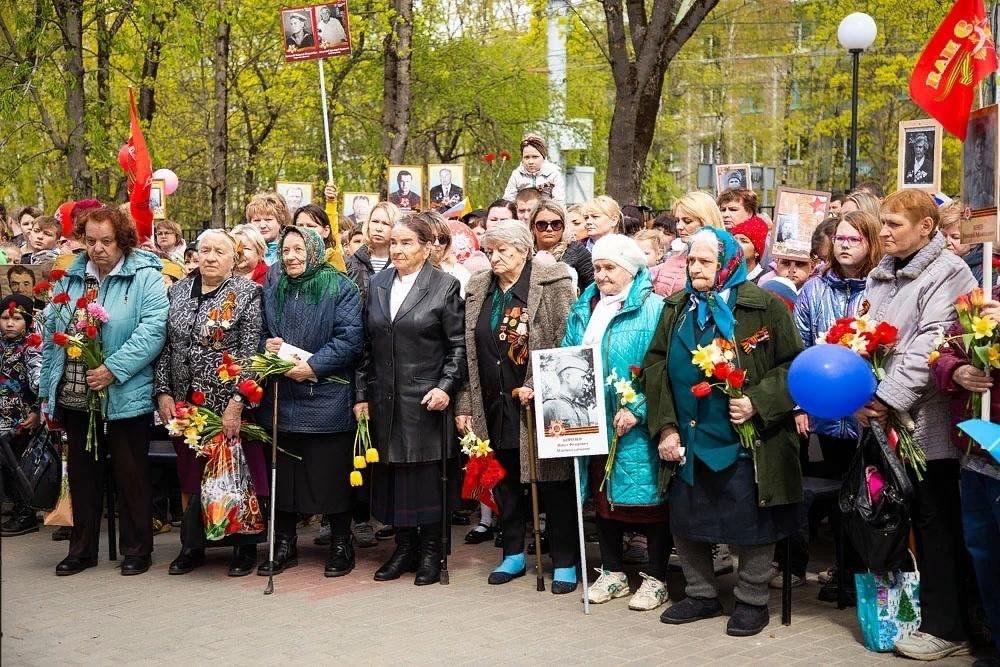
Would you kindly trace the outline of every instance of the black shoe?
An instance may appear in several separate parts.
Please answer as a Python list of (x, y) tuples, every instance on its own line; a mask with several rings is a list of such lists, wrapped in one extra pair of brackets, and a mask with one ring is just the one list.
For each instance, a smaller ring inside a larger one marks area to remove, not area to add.
[(571, 593), (577, 589), (579, 584), (578, 582), (566, 582), (553, 580), (551, 586), (551, 592), (558, 595)]
[(671, 606), (661, 614), (660, 621), (667, 624), (678, 625), (715, 617), (723, 613), (722, 607), (717, 599), (710, 599), (687, 597), (685, 599)]
[(125, 556), (123, 559), (120, 573), (124, 576), (132, 576), (142, 574), (149, 570), (151, 563), (151, 556)]
[(97, 558), (82, 558), (74, 556), (68, 556), (56, 566), (56, 576), (68, 576), (76, 574), (88, 568), (96, 567), (97, 563)]
[(30, 511), (18, 513), (0, 526), (0, 536), (5, 537), (10, 537), (23, 535), (31, 533), (38, 532), (39, 528), (38, 521), (34, 512)]
[[(836, 578), (822, 586), (817, 596), (820, 601), (838, 603), (838, 595), (839, 587)], [(844, 592), (844, 601), (847, 607), (853, 607), (857, 605), (856, 590), (852, 582), (848, 580), (847, 587)]]
[[(479, 544), (487, 541), (493, 538), (494, 534), (493, 527), (480, 523), (477, 527), (467, 533), (464, 539), (466, 544)], [(478, 528), (483, 528), (486, 530), (478, 530)]]
[(769, 612), (767, 606), (750, 605), (737, 600), (727, 625), (726, 635), (740, 637), (752, 636), (760, 633), (769, 623)]
[[(547, 536), (543, 533), (541, 536), (541, 553), (544, 554), (549, 553), (549, 544)], [(535, 555), (535, 543), (533, 539), (529, 543), (527, 547), (527, 555)]]
[(230, 561), (228, 569), (228, 576), (233, 577), (240, 577), (250, 575), (254, 570), (257, 564), (257, 544), (250, 544), (235, 547), (233, 557)]
[(293, 535), (287, 535), (275, 534), (274, 560), (263, 563), (257, 569), (257, 576), (267, 576), (279, 574), (287, 569), (298, 565), (297, 550), (297, 537)]
[(349, 574), (355, 568), (355, 555), (351, 540), (351, 536), (333, 536), (328, 559), (325, 564), (324, 575), (327, 577), (337, 577)]
[(452, 513), (451, 518), (451, 525), (459, 525), (466, 526), (471, 524), (471, 520), (469, 514), (462, 510), (457, 510)]
[(414, 572), (418, 569), (419, 541), (416, 528), (398, 529), (395, 536), (396, 548), (388, 560), (374, 574), (374, 581), (388, 581), (397, 579), (405, 572)]
[(419, 562), (415, 577), (414, 584), (418, 586), (430, 585), (440, 581), (442, 553), (442, 543), (440, 530), (432, 530), (422, 531), (420, 549)]
[(182, 548), (181, 553), (169, 564), (168, 571), (168, 575), (182, 575), (190, 572), (204, 564), (205, 560), (205, 552), (203, 548), (187, 549), (189, 548)]
[(66, 526), (62, 526), (56, 528), (52, 535), (52, 541), (67, 541), (71, 539), (72, 527)]

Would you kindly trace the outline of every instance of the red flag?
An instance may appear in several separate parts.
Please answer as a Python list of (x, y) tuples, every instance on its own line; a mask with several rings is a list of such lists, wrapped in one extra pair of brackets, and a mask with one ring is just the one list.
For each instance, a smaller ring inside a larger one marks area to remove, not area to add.
[(915, 102), (937, 120), (950, 132), (964, 141), (975, 89), (979, 82), (997, 69), (997, 56), (991, 28), (986, 13), (983, 0), (958, 0), (943, 20), (918, 60), (910, 80), (910, 95)]
[(153, 216), (149, 203), (152, 170), (150, 157), (138, 118), (133, 89), (129, 87), (130, 135), (128, 141), (119, 151), (118, 160), (126, 175), (131, 214), (135, 222), (140, 244), (152, 236)]

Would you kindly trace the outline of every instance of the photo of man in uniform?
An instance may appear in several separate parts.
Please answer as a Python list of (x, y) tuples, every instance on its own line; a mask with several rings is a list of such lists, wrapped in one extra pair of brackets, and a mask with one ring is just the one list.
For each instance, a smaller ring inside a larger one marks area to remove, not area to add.
[(565, 429), (597, 426), (590, 410), (592, 391), (590, 378), (592, 370), (587, 360), (574, 356), (561, 359), (561, 366), (557, 372), (559, 384), (553, 396), (546, 398), (543, 403), (543, 418), (547, 429), (556, 421)]
[(464, 195), (463, 188), (457, 185), (452, 182), (452, 171), (448, 168), (441, 168), (438, 173), (439, 180), (439, 184), (430, 188), (430, 202), (439, 212), (443, 212), (459, 203), (462, 199)]
[(419, 194), (413, 191), (413, 174), (407, 170), (402, 170), (397, 173), (396, 180), (397, 189), (389, 194), (389, 201), (405, 211), (420, 210), (421, 206), (421, 198)]
[(285, 20), (286, 30), (285, 34), (286, 42), (286, 51), (293, 51), (315, 47), (314, 41), (309, 23), (309, 18), (306, 13), (297, 11), (285, 14)]
[(996, 186), (997, 134), (996, 115), (986, 115), (975, 119), (970, 126), (968, 135), (963, 147), (963, 198), (971, 210), (991, 209), (997, 206), (995, 190)]

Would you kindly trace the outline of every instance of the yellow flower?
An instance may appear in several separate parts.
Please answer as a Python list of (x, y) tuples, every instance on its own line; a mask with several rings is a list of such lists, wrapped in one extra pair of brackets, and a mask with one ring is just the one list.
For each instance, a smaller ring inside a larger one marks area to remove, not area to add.
[(993, 368), (1000, 368), (1000, 344), (994, 344), (989, 347), (987, 351), (989, 365)]
[(696, 349), (692, 354), (692, 363), (700, 368), (705, 373), (706, 377), (710, 377), (717, 359), (720, 355), (720, 351), (714, 344), (707, 346), (702, 346), (698, 345)]
[(193, 425), (199, 432), (203, 430), (207, 422), (207, 417), (200, 411), (195, 411), (190, 418), (190, 420)]
[(621, 394), (622, 400), (626, 403), (630, 403), (636, 400), (637, 394), (635, 390), (630, 386), (626, 391)]
[(354, 463), (354, 468), (357, 470), (364, 469), (366, 466), (366, 460), (365, 456), (360, 455), (356, 455), (353, 459)]
[(82, 349), (79, 347), (74, 345), (68, 347), (66, 352), (68, 357), (71, 359), (78, 359), (82, 354)]
[(851, 323), (851, 327), (856, 333), (874, 332), (876, 325), (865, 317), (858, 317)]
[(176, 418), (169, 420), (166, 426), (169, 435), (176, 437), (181, 435), (184, 429), (184, 425), (179, 422)]
[(361, 473), (357, 470), (355, 470), (350, 473), (350, 485), (353, 487), (358, 487), (362, 486), (363, 482)]
[(199, 434), (197, 430), (189, 427), (184, 432), (185, 439), (185, 443), (189, 446), (195, 446), (200, 442)]
[(371, 447), (366, 450), (365, 454), (365, 458), (368, 463), (379, 463), (379, 457), (378, 452), (375, 448)]
[(937, 362), (941, 355), (939, 350), (935, 350), (930, 353), (928, 360), (928, 365), (932, 365)]
[(997, 324), (995, 321), (990, 318), (977, 316), (972, 319), (972, 331), (976, 339), (992, 337)]

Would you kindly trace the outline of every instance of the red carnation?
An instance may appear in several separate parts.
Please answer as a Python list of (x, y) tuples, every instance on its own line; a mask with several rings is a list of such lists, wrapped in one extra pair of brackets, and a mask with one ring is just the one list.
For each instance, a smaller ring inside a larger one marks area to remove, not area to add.
[(45, 280), (37, 282), (32, 291), (36, 294), (41, 294), (51, 289), (51, 284)]
[(484, 160), (485, 160), (487, 164), (492, 165), (496, 157), (495, 153), (491, 152), (484, 155)]
[(62, 292), (57, 294), (52, 297), (52, 303), (59, 305), (69, 304), (70, 298), (69, 294), (65, 292)]
[(53, 269), (49, 274), (49, 281), (56, 282), (66, 276), (66, 271), (61, 269)]
[(501, 161), (507, 161), (511, 159), (511, 154), (508, 150), (503, 150), (499, 153)]
[(898, 330), (893, 326), (885, 322), (881, 322), (876, 325), (874, 336), (880, 345), (890, 347), (896, 344), (898, 340)]
[(707, 382), (703, 381), (695, 385), (691, 388), (692, 393), (695, 397), (700, 399), (709, 396), (711, 393), (712, 389), (711, 385)]
[(86, 334), (87, 338), (91, 339), (95, 339), (98, 335), (98, 330), (96, 326), (92, 325), (87, 325), (86, 330)]
[(70, 341), (70, 337), (66, 334), (62, 332), (55, 332), (52, 337), (53, 343), (61, 347), (66, 346)]
[(202, 406), (205, 401), (205, 395), (203, 391), (199, 390), (194, 390), (191, 394), (191, 401), (194, 405), (198, 406)]
[(637, 365), (629, 365), (629, 371), (633, 376), (637, 377), (641, 375), (641, 367)]
[(724, 382), (735, 369), (732, 365), (726, 362), (721, 362), (714, 365), (713, 374), (715, 378)]
[(30, 347), (39, 347), (42, 343), (42, 338), (40, 334), (36, 333), (32, 333), (25, 339), (25, 344)]
[(89, 303), (86, 297), (80, 297), (76, 302), (76, 309), (86, 309)]
[(251, 402), (255, 404), (259, 404), (262, 400), (264, 396), (264, 389), (258, 385), (250, 398)]
[(738, 368), (740, 369), (733, 369), (727, 379), (727, 383), (732, 389), (739, 390), (744, 386), (746, 373), (745, 369)]

